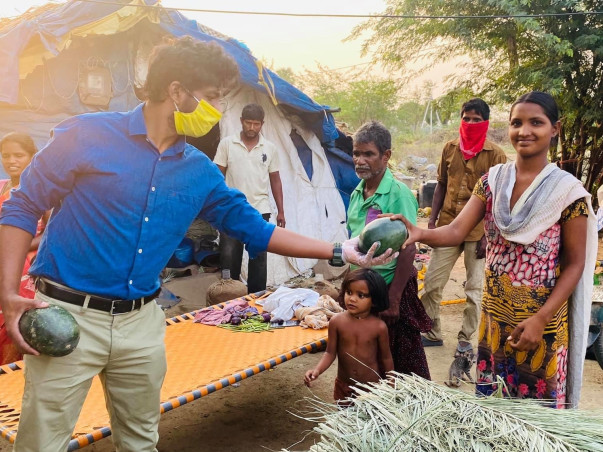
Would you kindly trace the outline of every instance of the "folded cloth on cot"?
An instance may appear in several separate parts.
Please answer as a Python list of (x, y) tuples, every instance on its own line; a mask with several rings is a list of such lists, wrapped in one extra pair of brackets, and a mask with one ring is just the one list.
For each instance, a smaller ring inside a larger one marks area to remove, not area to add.
[(312, 289), (279, 287), (275, 292), (264, 299), (256, 301), (256, 304), (261, 305), (264, 311), (270, 312), (274, 319), (281, 319), (285, 321), (292, 319), (294, 315), (295, 310), (300, 307), (307, 307), (316, 305), (320, 295)]

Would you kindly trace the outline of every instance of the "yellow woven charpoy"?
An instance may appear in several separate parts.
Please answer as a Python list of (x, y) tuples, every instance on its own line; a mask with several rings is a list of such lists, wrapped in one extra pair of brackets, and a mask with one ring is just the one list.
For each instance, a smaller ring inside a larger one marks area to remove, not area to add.
[[(222, 328), (193, 323), (194, 312), (167, 320), (166, 343), (168, 370), (161, 392), (161, 413), (168, 411), (288, 360), (312, 350), (317, 350), (326, 345), (327, 329), (315, 330), (290, 327), (258, 333), (233, 332)], [(109, 435), (109, 419), (100, 382), (97, 376), (93, 383), (75, 428), (74, 437), (69, 446), (69, 451), (78, 449)], [(0, 367), (0, 435), (13, 443), (16, 437), (24, 383), (22, 368), (22, 362)], [(244, 298), (253, 305), (253, 295)], [(214, 307), (222, 308), (224, 303)]]

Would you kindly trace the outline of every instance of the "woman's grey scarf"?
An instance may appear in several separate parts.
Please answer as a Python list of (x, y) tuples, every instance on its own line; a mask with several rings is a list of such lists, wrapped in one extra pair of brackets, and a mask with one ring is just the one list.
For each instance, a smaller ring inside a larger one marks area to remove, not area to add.
[(511, 211), (510, 206), (510, 200), (516, 179), (516, 170), (514, 162), (492, 167), (489, 174), (489, 182), (493, 198), (493, 214), (495, 223), (504, 237), (508, 240), (524, 244), (532, 243), (538, 235), (548, 229), (559, 220), (561, 213), (568, 205), (568, 195), (578, 187), (583, 189), (580, 182), (568, 173), (560, 169), (554, 164), (547, 164), (519, 199)]

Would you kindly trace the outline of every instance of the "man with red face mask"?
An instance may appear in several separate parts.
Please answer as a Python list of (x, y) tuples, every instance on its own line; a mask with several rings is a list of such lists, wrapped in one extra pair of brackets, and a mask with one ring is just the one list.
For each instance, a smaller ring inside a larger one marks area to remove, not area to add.
[[(458, 138), (447, 143), (444, 147), (438, 171), (438, 183), (435, 190), (428, 227), (432, 229), (450, 224), (461, 211), (471, 196), (475, 183), (493, 166), (507, 161), (506, 155), (500, 147), (486, 139), (489, 122), (490, 108), (482, 99), (474, 98), (463, 104), (461, 111), (461, 124)], [(483, 284), (486, 244), (483, 222), (480, 222), (461, 245), (455, 247), (433, 248), (425, 280), (425, 292), (421, 299), (428, 315), (433, 321), (432, 330), (425, 334), (422, 339), (424, 346), (443, 346), (439, 309), (443, 290), (450, 276), (452, 268), (463, 251), (466, 270), (466, 278), (465, 291), (467, 303), (463, 313), (463, 323), (458, 335), (458, 344), (455, 356), (472, 353), (471, 339), (478, 326)]]

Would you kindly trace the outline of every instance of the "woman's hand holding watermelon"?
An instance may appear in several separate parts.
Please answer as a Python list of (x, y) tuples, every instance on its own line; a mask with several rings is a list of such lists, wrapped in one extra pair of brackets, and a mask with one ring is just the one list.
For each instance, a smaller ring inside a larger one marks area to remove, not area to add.
[(355, 237), (342, 242), (342, 256), (345, 263), (350, 263), (361, 267), (368, 268), (375, 266), (384, 265), (396, 259), (399, 253), (389, 248), (382, 254), (376, 257), (374, 255), (381, 243), (377, 242), (376, 241), (364, 255), (359, 248), (359, 237)]
[(19, 321), (24, 312), (30, 309), (37, 308), (45, 308), (49, 306), (48, 303), (30, 299), (15, 294), (2, 300), (1, 306), (5, 320), (5, 325), (9, 336), (20, 353), (25, 354), (39, 355), (39, 352), (28, 345), (21, 334), (19, 327)]
[(407, 219), (403, 215), (399, 214), (384, 213), (377, 216), (380, 218), (385, 217), (389, 217), (393, 221), (402, 221), (405, 225), (407, 229), (408, 233), (408, 237), (402, 246), (402, 249), (405, 249), (408, 245), (412, 245), (416, 242), (421, 242), (422, 234), (424, 230), (418, 227), (413, 224)]

